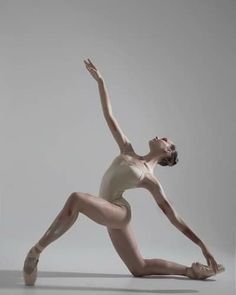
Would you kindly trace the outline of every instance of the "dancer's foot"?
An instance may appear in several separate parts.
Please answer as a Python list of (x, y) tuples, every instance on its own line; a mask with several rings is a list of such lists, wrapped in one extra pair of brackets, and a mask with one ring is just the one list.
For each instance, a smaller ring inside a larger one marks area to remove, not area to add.
[(222, 264), (218, 264), (218, 271), (215, 273), (213, 269), (210, 267), (206, 265), (204, 265), (198, 262), (193, 262), (191, 267), (187, 268), (187, 276), (190, 278), (195, 279), (199, 279), (203, 280), (209, 277), (213, 276), (222, 272), (226, 270)]
[(37, 277), (37, 265), (39, 260), (39, 256), (43, 249), (44, 248), (37, 244), (31, 248), (26, 257), (24, 263), (23, 271), (25, 284), (30, 286), (34, 285), (35, 282)]

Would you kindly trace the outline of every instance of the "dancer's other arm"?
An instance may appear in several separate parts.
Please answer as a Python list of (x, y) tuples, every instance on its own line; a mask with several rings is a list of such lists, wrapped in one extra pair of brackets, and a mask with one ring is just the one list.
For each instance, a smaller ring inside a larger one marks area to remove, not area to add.
[(97, 82), (98, 84), (99, 92), (101, 100), (102, 108), (105, 119), (110, 129), (112, 134), (118, 145), (121, 153), (130, 148), (131, 148), (131, 144), (129, 139), (127, 137), (123, 132), (118, 123), (112, 112), (112, 109), (110, 100), (107, 89), (105, 83), (105, 82), (101, 75), (89, 58), (87, 62), (84, 60), (86, 67), (91, 74)]
[(207, 247), (200, 239), (187, 225), (183, 220), (177, 213), (168, 200), (162, 187), (162, 186), (158, 180), (153, 176), (147, 176), (143, 181), (143, 182), (142, 186), (148, 190), (154, 198), (156, 202), (160, 208), (168, 218), (173, 225), (177, 228), (186, 236), (195, 243), (201, 248), (202, 252), (206, 259), (209, 266), (212, 266), (215, 272), (216, 272), (218, 268), (217, 263), (214, 258), (211, 254)]

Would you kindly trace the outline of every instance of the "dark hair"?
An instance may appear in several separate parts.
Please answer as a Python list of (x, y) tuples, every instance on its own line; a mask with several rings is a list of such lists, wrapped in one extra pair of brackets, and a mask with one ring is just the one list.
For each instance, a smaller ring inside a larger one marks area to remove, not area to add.
[(174, 146), (172, 143), (171, 147), (172, 151), (171, 156), (164, 158), (157, 164), (160, 164), (162, 166), (172, 166), (176, 165), (179, 160), (178, 157), (178, 152), (176, 150), (175, 144)]

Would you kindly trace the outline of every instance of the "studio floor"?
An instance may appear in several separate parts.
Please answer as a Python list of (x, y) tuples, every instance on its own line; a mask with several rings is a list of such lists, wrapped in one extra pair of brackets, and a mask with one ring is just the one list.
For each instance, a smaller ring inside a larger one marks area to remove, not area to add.
[[(62, 271), (49, 270), (46, 260), (42, 259), (41, 266), (38, 263), (38, 277), (35, 286), (31, 287), (25, 286), (22, 275), (22, 271), (18, 269), (4, 269), (0, 270), (0, 295), (15, 294), (13, 295), (24, 294), (44, 294), (51, 295), (63, 293), (64, 294), (105, 294), (161, 294), (192, 294), (211, 295), (209, 294), (220, 295), (224, 294), (231, 295), (235, 295), (235, 261), (233, 257), (225, 256), (223, 260), (226, 268), (225, 272), (203, 281), (190, 279), (182, 276), (151, 276), (143, 278), (136, 278), (131, 275), (122, 264), (114, 264), (114, 257), (110, 259), (106, 259), (106, 264), (86, 268), (82, 266), (85, 260), (81, 258), (81, 265), (78, 271), (75, 271), (73, 265), (66, 265), (66, 270)], [(54, 269), (57, 268), (56, 263), (57, 259), (56, 254), (50, 262)], [(70, 267), (74, 271), (69, 271)]]

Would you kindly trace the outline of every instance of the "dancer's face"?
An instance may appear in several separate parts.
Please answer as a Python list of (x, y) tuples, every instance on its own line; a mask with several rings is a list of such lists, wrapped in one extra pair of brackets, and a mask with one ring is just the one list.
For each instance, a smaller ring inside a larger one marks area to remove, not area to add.
[(171, 155), (171, 151), (172, 151), (171, 147), (174, 143), (172, 141), (165, 137), (161, 138), (156, 137), (152, 139), (149, 142), (150, 151), (151, 151), (158, 154), (159, 155)]

